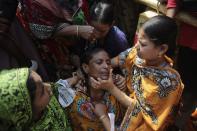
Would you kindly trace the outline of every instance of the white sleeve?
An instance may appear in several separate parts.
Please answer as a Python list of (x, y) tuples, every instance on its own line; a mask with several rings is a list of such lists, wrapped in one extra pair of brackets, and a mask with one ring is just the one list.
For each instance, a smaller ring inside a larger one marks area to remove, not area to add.
[(72, 89), (67, 80), (63, 80), (61, 78), (58, 82), (57, 80), (58, 87), (58, 91), (59, 95), (58, 96), (58, 100), (62, 107), (64, 108), (69, 106), (74, 100), (76, 93), (74, 89)]

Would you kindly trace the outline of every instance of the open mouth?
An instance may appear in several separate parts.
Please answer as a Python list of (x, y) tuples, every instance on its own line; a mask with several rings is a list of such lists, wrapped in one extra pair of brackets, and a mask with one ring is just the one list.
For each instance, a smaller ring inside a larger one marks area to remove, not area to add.
[(100, 77), (102, 80), (107, 80), (109, 77), (109, 73), (102, 73), (101, 72)]

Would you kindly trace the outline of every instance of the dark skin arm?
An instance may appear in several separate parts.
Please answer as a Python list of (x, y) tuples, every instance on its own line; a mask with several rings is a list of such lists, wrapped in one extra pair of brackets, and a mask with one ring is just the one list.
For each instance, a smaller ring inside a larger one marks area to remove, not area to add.
[(174, 18), (176, 16), (177, 8), (169, 8), (168, 10), (167, 8), (166, 16), (171, 17), (169, 18)]
[(100, 121), (104, 124), (103, 125), (107, 131), (110, 131), (110, 127), (111, 129), (110, 124), (110, 120), (107, 114), (107, 109), (106, 105), (100, 103), (95, 103), (93, 108), (92, 106), (94, 113), (99, 117)]

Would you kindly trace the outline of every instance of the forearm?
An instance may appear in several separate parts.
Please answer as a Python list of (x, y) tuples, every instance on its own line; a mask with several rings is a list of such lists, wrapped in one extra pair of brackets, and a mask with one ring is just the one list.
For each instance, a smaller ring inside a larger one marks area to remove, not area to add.
[(77, 35), (75, 36), (79, 35), (79, 26), (77, 25), (67, 25), (64, 27), (60, 27), (60, 28), (55, 34), (55, 36), (66, 36)]
[(113, 68), (116, 67), (118, 67), (123, 68), (125, 64), (126, 59), (128, 55), (133, 48), (132, 46), (132, 48), (128, 48), (128, 49), (122, 52), (117, 56), (111, 59), (111, 64)]
[(102, 123), (104, 126), (104, 128), (108, 131), (110, 131), (110, 127), (111, 129), (110, 124), (110, 120), (108, 116), (106, 114), (103, 119), (102, 117), (101, 119), (100, 119)]
[(119, 65), (119, 56), (117, 56), (111, 59), (111, 64), (113, 68), (120, 66)]
[(68, 83), (71, 87), (75, 85), (76, 84), (76, 80), (72, 77), (67, 79), (66, 79)]
[(111, 94), (115, 97), (116, 97), (116, 98), (120, 103), (126, 107), (132, 106), (134, 102), (134, 100), (128, 96), (114, 85), (114, 86), (110, 91)]
[(169, 18), (174, 18), (176, 16), (177, 10), (176, 8), (169, 8), (168, 10), (167, 8), (166, 16), (171, 17)]
[(57, 36), (66, 36), (73, 35), (81, 37), (87, 40), (92, 40), (94, 37), (94, 27), (93, 27), (89, 25), (69, 25), (65, 23), (66, 24), (62, 24), (59, 28), (58, 26), (57, 30), (54, 35)]

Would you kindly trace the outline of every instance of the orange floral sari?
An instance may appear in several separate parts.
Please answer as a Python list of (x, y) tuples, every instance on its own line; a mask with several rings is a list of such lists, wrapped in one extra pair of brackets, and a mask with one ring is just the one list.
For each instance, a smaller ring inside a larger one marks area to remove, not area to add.
[(181, 96), (183, 89), (183, 85), (180, 78), (179, 74), (171, 67), (173, 61), (165, 55), (165, 66), (155, 67), (146, 66), (141, 63), (137, 62), (137, 52), (135, 47), (134, 47), (120, 54), (118, 58), (119, 60), (119, 64), (126, 68), (127, 84), (129, 90), (131, 95), (135, 102), (128, 109), (125, 116), (120, 128), (120, 131), (161, 131), (166, 130), (169, 125), (173, 123), (173, 119), (177, 114)]
[[(105, 131), (103, 124), (101, 122), (94, 113), (91, 107), (92, 106), (92, 102), (91, 98), (87, 93), (87, 92), (83, 90), (83, 91), (78, 88), (79, 89), (76, 93), (75, 99), (74, 100), (72, 104), (70, 105), (69, 109), (69, 113), (73, 130), (76, 131)], [(113, 96), (106, 92), (105, 93), (103, 97), (102, 102), (103, 103), (107, 106), (107, 112), (110, 113), (114, 113), (115, 115), (116, 123), (120, 123), (122, 114), (120, 105)]]

